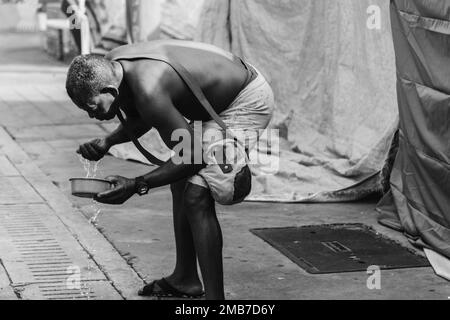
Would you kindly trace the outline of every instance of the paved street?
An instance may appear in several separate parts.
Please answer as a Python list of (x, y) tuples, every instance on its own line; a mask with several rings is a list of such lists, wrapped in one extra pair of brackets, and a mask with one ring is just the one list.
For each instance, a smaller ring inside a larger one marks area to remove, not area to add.
[[(154, 190), (148, 197), (136, 197), (121, 207), (104, 206), (95, 226), (89, 221), (96, 213), (91, 201), (70, 197), (69, 179), (86, 175), (75, 151), (79, 144), (107, 133), (111, 125), (95, 122), (69, 102), (64, 90), (66, 66), (51, 59), (40, 48), (39, 38), (33, 34), (0, 34), (2, 52), (0, 59), (0, 299), (138, 299), (136, 293), (144, 280), (150, 281), (168, 275), (174, 266), (175, 254), (171, 213), (171, 201), (169, 188)], [(224, 254), (226, 295), (229, 299), (447, 299), (450, 294), (448, 282), (436, 276), (431, 268), (382, 271), (382, 289), (370, 291), (366, 285), (368, 276), (366, 272), (326, 275), (310, 275), (282, 254), (249, 232), (253, 228), (285, 227), (337, 223), (364, 223), (373, 227), (379, 232), (411, 248), (405, 237), (377, 224), (375, 211), (376, 199), (362, 202), (346, 204), (282, 204), (248, 203), (229, 208), (219, 207), (225, 242)], [(148, 172), (152, 167), (108, 157), (100, 163), (98, 175), (102, 177), (112, 174), (134, 177)], [(81, 288), (70, 289), (67, 285), (67, 270), (81, 271)]]

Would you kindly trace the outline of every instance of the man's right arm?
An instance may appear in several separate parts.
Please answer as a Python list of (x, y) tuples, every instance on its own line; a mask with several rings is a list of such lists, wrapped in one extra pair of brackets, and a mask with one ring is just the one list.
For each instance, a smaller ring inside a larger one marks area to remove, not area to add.
[[(122, 144), (124, 143), (131, 142), (131, 140), (122, 124), (118, 128), (106, 137), (105, 139), (110, 148), (116, 145)], [(135, 138), (139, 139), (145, 134), (151, 130), (143, 121), (138, 118), (127, 118), (127, 125), (130, 131), (134, 134)]]
[[(113, 146), (125, 143), (132, 141), (131, 140), (122, 124), (116, 129), (116, 130), (107, 136), (103, 138), (96, 139), (81, 145), (77, 151), (77, 153), (81, 155), (86, 159), (90, 161), (98, 161), (102, 159), (108, 152)], [(138, 118), (127, 118), (127, 124), (129, 128), (137, 139), (141, 137), (151, 129), (143, 121)]]

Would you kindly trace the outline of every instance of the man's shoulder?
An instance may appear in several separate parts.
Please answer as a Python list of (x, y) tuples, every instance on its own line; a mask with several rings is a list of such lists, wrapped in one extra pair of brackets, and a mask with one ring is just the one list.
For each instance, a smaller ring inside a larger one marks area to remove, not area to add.
[(151, 41), (132, 44), (124, 45), (116, 48), (110, 51), (105, 57), (110, 60), (127, 59), (131, 59), (140, 57), (150, 55), (154, 53), (160, 52), (162, 47), (163, 47), (167, 44), (167, 40), (158, 40), (154, 41)]
[(145, 89), (164, 86), (166, 82), (166, 77), (165, 76), (171, 68), (168, 64), (152, 57), (157, 57), (161, 56), (157, 49), (159, 41), (153, 41), (155, 42), (150, 42), (121, 46), (111, 51), (104, 57), (111, 61), (115, 61), (121, 63), (124, 69), (125, 78), (141, 91), (145, 86)]
[(187, 49), (191, 51), (194, 50), (200, 55), (202, 52), (211, 54), (211, 53), (231, 59), (235, 58), (233, 54), (218, 47), (210, 44), (198, 42), (172, 39), (165, 39), (161, 40), (157, 40), (132, 44), (121, 46), (109, 52), (106, 56), (107, 58), (112, 60), (117, 59), (122, 56), (129, 56), (127, 57), (156, 54), (160, 54), (167, 51), (176, 52), (180, 50), (184, 52)]
[(124, 68), (124, 73), (125, 79), (134, 95), (139, 95), (148, 97), (163, 94), (168, 94), (171, 78), (167, 75), (170, 73), (171, 67), (163, 62), (152, 60), (137, 60), (135, 61), (128, 61), (122, 64)]
[(134, 45), (125, 45), (116, 48), (112, 50), (105, 55), (105, 58), (112, 61), (117, 60), (119, 60), (120, 57), (129, 55), (135, 52)]

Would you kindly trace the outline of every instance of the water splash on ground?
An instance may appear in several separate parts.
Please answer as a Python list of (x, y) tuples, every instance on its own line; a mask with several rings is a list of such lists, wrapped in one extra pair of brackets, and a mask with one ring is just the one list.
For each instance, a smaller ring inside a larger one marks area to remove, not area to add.
[[(100, 162), (92, 162), (85, 159), (79, 154), (79, 159), (83, 167), (86, 174), (86, 178), (93, 179), (97, 178), (98, 171), (100, 166)], [(89, 219), (89, 222), (96, 227), (98, 226), (98, 220), (102, 212), (102, 208), (100, 203), (99, 203), (92, 199), (92, 203), (86, 210), (89, 216), (93, 216)], [(90, 261), (88, 261), (88, 277), (86, 282), (82, 283), (80, 290), (80, 295), (87, 300), (92, 300), (91, 296), (92, 290), (91, 286), (89, 284), (89, 279), (92, 272), (92, 266)]]
[(91, 205), (91, 209), (94, 213), (93, 217), (90, 218), (89, 222), (95, 226), (99, 225), (98, 224), (98, 220), (100, 216), (102, 213), (102, 209), (99, 203), (94, 200), (93, 199), (93, 204)]
[(99, 165), (101, 161), (96, 162), (87, 160), (80, 155), (78, 155), (80, 161), (83, 166), (84, 169), (86, 174), (86, 178), (95, 179), (97, 176)]
[[(85, 159), (80, 155), (79, 154), (79, 159), (83, 167), (86, 174), (86, 178), (93, 179), (97, 178), (97, 176), (101, 161), (95, 162)], [(92, 216), (89, 220), (89, 222), (95, 226), (99, 225), (98, 224), (98, 220), (100, 216), (102, 213), (102, 209), (101, 204), (94, 200), (92, 200), (92, 204), (88, 207), (87, 212), (88, 210), (88, 214)]]

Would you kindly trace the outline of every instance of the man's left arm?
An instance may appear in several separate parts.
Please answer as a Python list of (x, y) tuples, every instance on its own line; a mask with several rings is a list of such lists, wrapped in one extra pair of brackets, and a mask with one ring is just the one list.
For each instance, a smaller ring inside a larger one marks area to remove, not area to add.
[[(201, 138), (197, 135), (194, 135), (194, 130), (174, 106), (170, 99), (165, 95), (161, 95), (156, 98), (151, 99), (152, 108), (143, 108), (142, 115), (145, 119), (151, 119), (151, 124), (157, 129), (166, 145), (172, 150), (177, 146), (183, 144), (182, 155), (178, 154), (173, 157), (163, 165), (157, 169), (144, 176), (145, 181), (151, 189), (171, 184), (194, 175), (204, 168), (204, 163), (195, 163), (195, 145), (201, 145), (202, 141), (194, 141)], [(187, 160), (183, 163), (181, 159)]]

